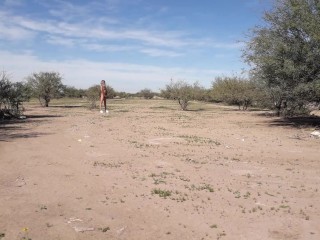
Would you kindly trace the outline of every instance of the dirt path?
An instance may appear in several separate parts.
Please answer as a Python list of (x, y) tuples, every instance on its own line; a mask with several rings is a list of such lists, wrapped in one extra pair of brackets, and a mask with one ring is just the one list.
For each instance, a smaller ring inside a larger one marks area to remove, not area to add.
[(320, 171), (319, 152), (320, 141), (309, 134), (315, 129), (294, 127), (276, 118), (266, 117), (259, 112), (244, 112), (212, 105), (203, 105), (199, 111), (177, 111), (175, 103), (167, 101), (119, 101), (110, 103), (111, 114), (107, 116), (78, 107), (52, 107), (47, 109), (28, 107), (26, 120), (0, 126), (0, 240), (22, 239), (27, 236), (33, 240), (52, 239), (198, 239), (320, 239)]

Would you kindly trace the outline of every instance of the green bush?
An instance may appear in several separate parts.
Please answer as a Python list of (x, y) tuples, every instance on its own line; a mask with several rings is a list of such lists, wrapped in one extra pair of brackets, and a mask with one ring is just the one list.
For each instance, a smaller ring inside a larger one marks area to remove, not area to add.
[(258, 98), (259, 93), (258, 92), (257, 87), (254, 82), (249, 80), (238, 77), (217, 77), (213, 83), (212, 82), (212, 87), (210, 92), (211, 96), (214, 101), (223, 102), (232, 105), (236, 105), (244, 110), (245, 110), (255, 102)]
[(89, 108), (92, 109), (97, 108), (97, 101), (99, 101), (100, 95), (100, 85), (94, 85), (86, 90), (85, 94), (89, 103)]
[(272, 9), (264, 13), (264, 18), (265, 23), (252, 29), (249, 35), (250, 39), (246, 43), (246, 47), (243, 52), (243, 56), (246, 62), (252, 66), (251, 73), (264, 87), (269, 97), (269, 102), (276, 111), (277, 115), (291, 115), (304, 113), (308, 113), (308, 105), (320, 103), (320, 27), (319, 20), (320, 4), (318, 0), (292, 0), (288, 1), (280, 0), (276, 0)]
[(175, 82), (171, 80), (170, 84), (166, 85), (165, 89), (161, 89), (161, 96), (165, 98), (170, 99), (177, 100), (182, 110), (187, 110), (187, 107), (191, 100), (198, 100), (203, 99), (205, 98), (201, 95), (205, 93), (205, 92), (204, 88), (200, 87), (198, 83), (195, 83), (192, 85), (184, 81), (179, 81)]
[(23, 109), (22, 104), (24, 101), (28, 101), (30, 99), (31, 93), (30, 89), (28, 88), (27, 84), (21, 82), (11, 83), (8, 76), (7, 76), (5, 72), (1, 72), (3, 73), (0, 73), (0, 118), (4, 118), (5, 116), (12, 117), (17, 117), (22, 114)]
[(142, 97), (146, 99), (152, 99), (156, 94), (152, 92), (152, 90), (146, 88), (142, 90), (135, 94), (139, 97)]
[(30, 75), (27, 79), (28, 79), (28, 84), (32, 92), (33, 96), (37, 98), (42, 106), (48, 107), (51, 100), (51, 99), (55, 98), (62, 97), (63, 93), (63, 89), (62, 78), (58, 72), (40, 72), (38, 73), (34, 73)]
[(74, 87), (70, 86), (65, 86), (64, 84), (63, 89), (63, 97), (76, 98), (82, 98), (85, 94), (85, 90), (81, 89), (78, 89)]
[[(100, 85), (97, 84), (90, 87), (86, 90), (85, 91), (85, 96), (86, 96), (89, 103), (89, 108), (92, 109), (97, 108), (97, 104), (96, 104), (100, 99)], [(107, 91), (107, 98), (110, 99), (115, 97), (116, 95), (116, 93), (112, 87), (108, 85), (106, 85)]]

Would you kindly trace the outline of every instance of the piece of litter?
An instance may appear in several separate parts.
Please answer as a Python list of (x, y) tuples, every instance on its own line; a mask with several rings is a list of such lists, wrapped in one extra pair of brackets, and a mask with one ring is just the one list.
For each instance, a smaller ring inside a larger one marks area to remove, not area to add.
[(78, 139), (78, 142), (82, 142), (82, 139)]
[(148, 142), (150, 144), (156, 145), (165, 144), (170, 144), (176, 142), (180, 142), (184, 140), (180, 138), (168, 137), (164, 137), (166, 138), (157, 138), (149, 139)]
[(21, 187), (25, 185), (26, 185), (26, 183), (23, 177), (18, 177), (15, 181), (15, 186), (17, 187)]
[(126, 228), (126, 226), (123, 227), (117, 230), (118, 235), (121, 235), (124, 231)]
[(261, 206), (266, 206), (268, 205), (258, 202), (257, 202), (254, 204)]
[(71, 224), (69, 223), (76, 222), (82, 222), (82, 220), (78, 218), (73, 217), (69, 218), (70, 219), (66, 222), (68, 223)]
[(90, 231), (94, 231), (94, 228), (90, 227), (79, 227), (75, 226), (73, 227), (76, 232), (83, 232)]
[(320, 137), (320, 131), (314, 131), (310, 133), (312, 135), (316, 137)]

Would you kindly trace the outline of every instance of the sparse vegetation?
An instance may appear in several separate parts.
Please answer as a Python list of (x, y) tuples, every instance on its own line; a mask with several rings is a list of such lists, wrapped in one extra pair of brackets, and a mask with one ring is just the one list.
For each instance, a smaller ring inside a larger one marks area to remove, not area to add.
[(182, 110), (187, 110), (187, 108), (191, 100), (197, 100), (202, 98), (200, 93), (206, 91), (201, 87), (200, 87), (198, 83), (194, 83), (193, 85), (190, 84), (185, 81), (177, 81), (175, 82), (171, 80), (170, 84), (166, 85), (164, 89), (161, 90), (161, 96), (168, 99), (177, 100)]
[(23, 240), (32, 240), (29, 236), (29, 228), (25, 227), (22, 229), (22, 235), (20, 239)]
[(142, 90), (135, 94), (138, 95), (136, 96), (143, 97), (145, 99), (151, 99), (158, 94), (155, 93), (151, 91), (153, 90), (151, 90), (147, 88), (146, 88)]
[(110, 230), (110, 227), (105, 227), (101, 229), (102, 232), (106, 232)]
[(167, 198), (167, 197), (171, 196), (172, 192), (168, 190), (157, 189), (153, 189), (152, 192), (152, 194), (154, 194), (158, 195), (163, 198)]
[[(102, 118), (83, 108), (55, 108), (43, 109), (38, 107), (34, 109), (46, 112), (59, 112), (63, 117), (57, 121), (60, 131), (70, 133), (70, 140), (62, 150), (68, 160), (69, 171), (54, 177), (65, 178), (80, 188), (82, 192), (75, 191), (70, 193), (67, 188), (59, 190), (70, 195), (70, 201), (75, 201), (75, 208), (82, 212), (81, 221), (68, 224), (71, 228), (77, 224), (91, 228), (90, 217), (112, 210), (110, 221), (106, 222), (97, 219), (96, 224), (101, 227), (90, 233), (93, 237), (116, 234), (126, 226), (119, 226), (117, 221), (112, 221), (113, 214), (121, 214), (129, 209), (123, 224), (132, 223), (142, 224), (135, 213), (143, 213), (143, 219), (154, 218), (154, 212), (145, 211), (144, 206), (154, 206), (158, 219), (167, 219), (171, 225), (179, 217), (181, 225), (175, 227), (174, 237), (183, 232), (198, 238), (223, 239), (224, 235), (236, 231), (230, 224), (224, 233), (224, 227), (216, 224), (228, 221), (235, 224), (240, 219), (246, 223), (253, 217), (266, 221), (271, 218), (277, 219), (288, 216), (304, 221), (314, 221), (316, 215), (315, 200), (318, 185), (310, 180), (316, 175), (316, 170), (310, 169), (310, 165), (318, 166), (312, 156), (305, 155), (305, 161), (296, 160), (294, 154), (282, 158), (283, 151), (297, 145), (301, 150), (311, 149), (317, 139), (306, 139), (304, 129), (286, 128), (279, 129), (284, 135), (275, 136), (279, 128), (264, 127), (265, 119), (259, 116), (255, 116), (255, 121), (246, 121), (250, 116), (257, 113), (234, 111), (234, 107), (229, 107), (197, 103), (197, 107), (204, 109), (198, 114), (188, 111), (179, 111), (178, 116), (173, 110), (174, 102), (167, 100), (130, 99), (120, 100), (109, 100), (110, 106), (115, 112), (113, 118)], [(71, 207), (61, 199), (51, 206), (46, 205), (47, 201), (43, 199), (32, 212), (35, 217), (48, 217), (40, 225), (48, 231), (55, 232), (59, 223), (51, 218), (52, 211), (58, 210), (62, 220), (68, 216), (65, 211)], [(273, 149), (279, 158), (270, 160), (268, 151), (258, 138), (263, 135), (263, 144)], [(50, 164), (52, 160), (41, 149), (27, 156), (41, 156)], [(56, 99), (49, 103), (53, 106), (60, 106), (70, 103), (70, 99)], [(200, 230), (195, 230), (193, 216), (203, 222)], [(305, 141), (287, 138), (297, 131)], [(303, 194), (308, 201), (303, 202), (294, 198), (298, 194)], [(65, 165), (65, 159), (55, 158), (55, 163)], [(36, 164), (38, 160), (30, 157), (28, 164)], [(162, 235), (168, 232), (169, 228), (161, 228)], [(56, 121), (44, 122), (45, 128)], [(239, 126), (239, 114), (245, 124)], [(97, 196), (97, 201), (87, 201), (93, 196)], [(47, 128), (46, 132), (55, 133), (55, 129)], [(107, 230), (104, 224), (110, 224), (112, 231)], [(307, 161), (308, 172), (302, 166)], [(183, 127), (181, 122), (188, 124), (188, 128)], [(132, 229), (133, 235), (141, 232)], [(304, 178), (306, 173), (310, 174), (311, 178)], [(81, 174), (74, 175), (80, 168)], [(84, 175), (80, 182), (75, 180)], [(121, 111), (129, 108), (129, 113)], [(265, 129), (271, 133), (265, 135)], [(56, 167), (50, 165), (50, 171)], [(163, 106), (158, 111), (156, 106)], [(59, 133), (54, 137), (62, 137)], [(28, 178), (28, 184), (33, 184)], [(147, 228), (150, 223), (144, 223)], [(41, 126), (36, 125), (38, 130)], [(180, 217), (185, 214), (186, 218)]]

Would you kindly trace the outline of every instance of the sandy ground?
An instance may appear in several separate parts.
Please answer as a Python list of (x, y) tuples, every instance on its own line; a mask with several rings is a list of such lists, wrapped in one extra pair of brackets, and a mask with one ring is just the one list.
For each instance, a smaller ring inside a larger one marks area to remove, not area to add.
[(208, 104), (193, 106), (194, 111), (180, 111), (175, 102), (160, 100), (120, 100), (109, 103), (110, 114), (105, 116), (81, 107), (73, 106), (42, 108), (30, 105), (26, 110), (27, 119), (0, 125), (0, 240), (30, 239), (35, 240), (77, 239), (81, 240), (96, 239), (238, 239), (320, 239), (320, 140), (310, 135), (315, 126), (305, 126), (268, 116), (262, 111), (239, 111), (235, 108)]

